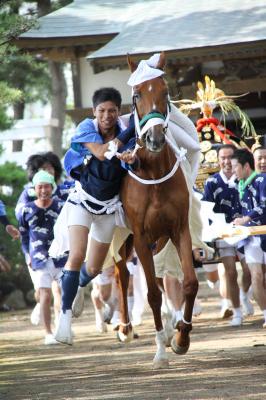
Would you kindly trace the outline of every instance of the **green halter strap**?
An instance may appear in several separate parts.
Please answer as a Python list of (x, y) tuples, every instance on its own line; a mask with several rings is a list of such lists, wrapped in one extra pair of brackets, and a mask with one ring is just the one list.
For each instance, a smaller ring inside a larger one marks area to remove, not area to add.
[(152, 119), (153, 118), (159, 118), (165, 120), (166, 118), (163, 114), (156, 112), (152, 112), (148, 114), (147, 114), (140, 120), (139, 124), (140, 128), (142, 128), (148, 120)]

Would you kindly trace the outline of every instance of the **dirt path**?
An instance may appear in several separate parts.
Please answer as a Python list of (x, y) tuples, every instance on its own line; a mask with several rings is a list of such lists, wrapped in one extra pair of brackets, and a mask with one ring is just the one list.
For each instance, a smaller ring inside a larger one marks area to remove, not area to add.
[(169, 348), (170, 369), (156, 371), (152, 370), (152, 359), (155, 353), (154, 334), (151, 315), (148, 310), (144, 317), (144, 324), (136, 329), (141, 337), (126, 346), (118, 343), (112, 330), (102, 335), (97, 334), (94, 329), (91, 304), (87, 309), (82, 318), (75, 322), (74, 327), (76, 338), (74, 346), (44, 346), (41, 328), (31, 326), (29, 322), (29, 310), (17, 313), (0, 313), (0, 400), (88, 400), (130, 399), (139, 400), (149, 399), (158, 400), (208, 399), (215, 400), (232, 399), (236, 400), (257, 399), (266, 399), (266, 330), (262, 328), (262, 317), (257, 307), (255, 316), (247, 319), (241, 328), (227, 327), (228, 323), (218, 318), (218, 299), (202, 284), (200, 292), (203, 308), (201, 316), (196, 318), (191, 339), (191, 348), (186, 356), (177, 356)]

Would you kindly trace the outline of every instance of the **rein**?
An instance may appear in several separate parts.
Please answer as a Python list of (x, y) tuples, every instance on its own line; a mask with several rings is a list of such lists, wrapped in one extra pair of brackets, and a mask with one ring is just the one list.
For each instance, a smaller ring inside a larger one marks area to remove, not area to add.
[(130, 170), (128, 172), (130, 176), (139, 182), (143, 184), (150, 185), (155, 184), (159, 184), (169, 179), (174, 175), (178, 168), (180, 163), (180, 159), (179, 161), (178, 158), (172, 169), (168, 174), (161, 178), (154, 180), (150, 179), (143, 179), (138, 176), (135, 174)]

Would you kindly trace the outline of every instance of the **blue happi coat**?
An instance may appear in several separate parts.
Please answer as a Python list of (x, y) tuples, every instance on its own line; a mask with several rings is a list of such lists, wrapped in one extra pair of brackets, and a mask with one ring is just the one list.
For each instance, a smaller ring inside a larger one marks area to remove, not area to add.
[[(251, 226), (262, 225), (266, 225), (266, 176), (265, 172), (260, 174), (256, 175), (252, 181), (244, 190), (243, 196), (240, 201), (242, 209), (242, 216), (248, 216), (252, 219), (247, 225)], [(266, 235), (260, 235), (261, 239), (261, 246), (264, 251), (266, 251)]]
[[(127, 166), (114, 156), (111, 160), (106, 159), (102, 161), (93, 155), (83, 144), (86, 143), (95, 143), (104, 144), (103, 138), (98, 129), (97, 121), (87, 118), (78, 125), (76, 134), (71, 141), (71, 147), (65, 155), (64, 164), (65, 169), (68, 175), (80, 182), (84, 191), (98, 200), (103, 201), (110, 200), (119, 193), (122, 180), (127, 172)], [(130, 118), (130, 123), (127, 129), (118, 121), (116, 129), (116, 137), (125, 145), (118, 150), (121, 152), (134, 147), (135, 143), (135, 131), (133, 118)], [(103, 207), (89, 201), (85, 201), (89, 206), (96, 211)]]
[[(22, 249), (25, 255), (30, 255), (32, 269), (35, 270), (45, 268), (49, 256), (48, 252), (53, 239), (54, 238), (53, 227), (64, 203), (54, 198), (52, 204), (47, 208), (41, 208), (36, 205), (34, 201), (26, 204), (22, 209), (19, 218), (19, 229), (21, 236)], [(67, 258), (67, 254), (58, 258), (53, 258), (54, 264), (56, 268), (61, 268), (65, 265)]]
[(224, 213), (227, 224), (233, 221), (233, 220), (241, 215), (241, 208), (237, 186), (234, 182), (234, 177), (228, 180), (225, 175), (221, 172), (215, 174), (208, 178), (205, 184), (204, 188), (204, 192), (202, 200), (214, 202), (215, 204), (213, 211), (216, 213)]

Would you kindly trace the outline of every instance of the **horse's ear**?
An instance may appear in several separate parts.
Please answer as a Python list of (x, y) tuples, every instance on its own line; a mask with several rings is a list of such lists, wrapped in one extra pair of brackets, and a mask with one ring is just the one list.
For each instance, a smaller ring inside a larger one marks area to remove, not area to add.
[(156, 68), (159, 69), (164, 70), (166, 61), (165, 57), (165, 53), (163, 50), (160, 55), (159, 61)]
[(127, 61), (129, 68), (132, 74), (137, 68), (137, 65), (131, 58), (129, 54), (127, 54)]

